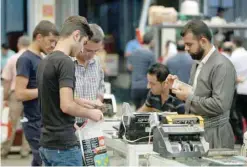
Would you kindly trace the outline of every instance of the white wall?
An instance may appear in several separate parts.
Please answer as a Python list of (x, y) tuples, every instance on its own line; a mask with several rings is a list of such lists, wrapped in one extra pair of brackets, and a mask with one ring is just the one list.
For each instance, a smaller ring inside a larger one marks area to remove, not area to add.
[[(28, 34), (31, 36), (34, 29), (37, 24), (42, 20), (49, 20), (54, 23), (55, 23), (55, 17), (56, 13), (55, 4), (55, 0), (28, 0)], [(48, 5), (52, 8), (53, 12), (53, 14), (49, 16), (45, 16), (43, 10), (44, 5)]]
[(56, 6), (56, 16), (55, 21), (57, 26), (60, 28), (66, 18), (72, 15), (77, 15), (79, 14), (78, 9), (79, 11), (79, 4), (78, 0), (56, 0), (55, 4)]

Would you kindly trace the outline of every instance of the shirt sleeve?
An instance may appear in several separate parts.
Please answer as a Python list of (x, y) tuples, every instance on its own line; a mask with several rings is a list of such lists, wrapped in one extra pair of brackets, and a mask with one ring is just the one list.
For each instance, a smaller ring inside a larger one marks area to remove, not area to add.
[(16, 66), (17, 77), (18, 76), (23, 76), (27, 78), (31, 77), (30, 76), (30, 69), (33, 67), (31, 67), (32, 65), (30, 60), (25, 56), (20, 56), (17, 61)]
[(104, 72), (100, 64), (101, 63), (98, 63), (100, 76), (100, 80), (98, 90), (98, 94), (103, 95), (104, 95), (105, 91), (104, 76)]
[(69, 58), (64, 58), (66, 59), (62, 59), (58, 67), (59, 75), (59, 88), (65, 87), (69, 87), (73, 89), (74, 89), (75, 85), (74, 82), (75, 84), (75, 67), (73, 61)]
[(131, 42), (128, 42), (125, 49), (125, 53), (130, 53), (134, 50), (133, 49)]
[(7, 63), (4, 68), (2, 73), (2, 77), (4, 80), (8, 80), (8, 81), (12, 80), (14, 76), (12, 75), (14, 75), (13, 72), (14, 66), (13, 65), (15, 64), (11, 63), (14, 61), (10, 58), (7, 62)]

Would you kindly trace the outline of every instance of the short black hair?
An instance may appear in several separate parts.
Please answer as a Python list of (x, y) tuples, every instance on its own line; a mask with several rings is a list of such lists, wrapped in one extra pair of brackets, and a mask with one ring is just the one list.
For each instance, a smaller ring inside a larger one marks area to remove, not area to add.
[(238, 36), (233, 36), (232, 38), (232, 42), (238, 47), (242, 47), (243, 45), (243, 41), (244, 41), (242, 37)]
[(6, 50), (10, 48), (9, 47), (7, 43), (3, 43), (1, 46), (2, 48)]
[(180, 34), (183, 37), (188, 33), (190, 32), (195, 36), (198, 38), (204, 37), (210, 41), (208, 42), (211, 42), (212, 36), (211, 32), (209, 28), (203, 21), (199, 20), (191, 20), (193, 21), (189, 21), (183, 28)]
[(226, 10), (226, 9), (222, 7), (218, 7), (217, 9), (217, 13), (225, 12)]
[(148, 70), (148, 74), (153, 75), (155, 75), (156, 76), (158, 81), (161, 82), (165, 81), (168, 75), (169, 75), (169, 71), (167, 66), (159, 63), (155, 63), (157, 64), (153, 64)]
[(232, 47), (226, 47), (222, 46), (224, 47), (222, 48), (224, 52), (232, 52)]
[(143, 44), (148, 44), (146, 45), (150, 44), (153, 39), (153, 33), (154, 32), (150, 31), (146, 33), (145, 33), (143, 37)]

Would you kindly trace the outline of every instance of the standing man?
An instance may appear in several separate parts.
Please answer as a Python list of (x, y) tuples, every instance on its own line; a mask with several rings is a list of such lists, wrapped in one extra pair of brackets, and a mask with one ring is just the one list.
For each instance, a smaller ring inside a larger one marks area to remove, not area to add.
[(133, 52), (132, 53), (129, 57), (127, 57), (128, 70), (131, 71), (131, 97), (133, 101), (136, 108), (137, 109), (139, 109), (144, 103), (146, 99), (147, 93), (148, 95), (147, 82), (148, 84), (147, 77), (148, 69), (151, 65), (155, 63), (155, 56), (153, 52), (152, 52), (150, 48), (152, 44), (153, 38), (153, 34), (152, 32), (148, 32), (144, 35), (143, 40), (143, 44), (140, 48)]
[[(197, 20), (193, 20), (186, 24), (181, 33), (182, 36), (185, 43), (185, 50), (189, 52), (193, 59), (199, 62), (195, 63), (192, 68), (189, 84), (193, 86), (193, 90), (183, 87), (181, 87), (173, 91), (179, 99), (186, 101), (185, 112), (202, 116), (204, 118), (205, 138), (209, 143), (211, 148), (234, 148), (234, 136), (229, 120), (229, 116), (235, 88), (236, 72), (231, 62), (224, 56), (220, 55), (211, 42), (212, 36), (208, 27), (204, 22)], [(172, 84), (176, 76), (172, 76), (170, 75), (167, 80)]]
[(126, 45), (124, 56), (125, 54), (125, 58), (126, 57), (130, 56), (134, 51), (142, 47), (141, 46), (141, 45), (138, 40), (137, 37), (136, 38), (129, 41), (128, 42)]
[(83, 51), (84, 46), (87, 42), (88, 38), (91, 38), (92, 33), (85, 18), (80, 16), (70, 16), (65, 20), (60, 33), (60, 38), (53, 52), (44, 59), (39, 66), (37, 76), (39, 95), (39, 103), (42, 115), (42, 122), (43, 124), (40, 142), (41, 143), (40, 152), (42, 159), (46, 166), (82, 166), (82, 155), (77, 138), (75, 134), (74, 124), (75, 122), (75, 117), (82, 117), (97, 121), (101, 120), (103, 115), (101, 110), (85, 108), (79, 98), (74, 98), (75, 81), (75, 66), (70, 57), (73, 57)]
[(93, 35), (89, 41), (88, 41), (84, 47), (83, 52), (81, 52), (76, 56), (75, 63), (76, 88), (75, 89), (76, 95), (80, 97), (80, 98), (84, 98), (88, 100), (96, 100), (101, 101), (104, 95), (105, 88), (104, 83), (104, 73), (102, 68), (100, 62), (95, 56), (97, 52), (101, 50), (103, 41), (104, 39), (104, 33), (100, 26), (96, 24), (89, 24), (89, 26), (93, 34)]
[[(105, 90), (104, 81), (104, 73), (98, 57), (95, 57), (96, 55), (101, 49), (103, 45), (104, 35), (104, 33), (100, 26), (96, 24), (89, 24), (89, 26), (93, 34), (89, 41), (88, 41), (84, 47), (83, 52), (80, 52), (76, 57), (75, 62), (74, 60), (75, 66), (75, 73), (76, 81), (75, 92), (76, 96), (83, 99), (87, 101), (87, 104), (94, 106), (94, 105), (103, 106), (103, 103), (102, 103), (104, 95)], [(84, 122), (85, 118), (80, 117), (76, 117), (76, 121), (78, 125), (82, 125)], [(84, 150), (85, 152), (83, 156), (87, 156), (92, 153), (88, 153)], [(82, 164), (88, 165), (88, 160)]]
[[(27, 36), (21, 36), (18, 40), (17, 47), (19, 51), (18, 52), (18, 53), (10, 57), (4, 69), (2, 74), (4, 91), (4, 101), (6, 106), (9, 106), (10, 110), (10, 119), (12, 127), (12, 132), (11, 136), (9, 140), (2, 144), (1, 152), (1, 156), (3, 157), (7, 157), (15, 137), (16, 132), (16, 128), (20, 120), (22, 114), (23, 108), (22, 103), (16, 99), (15, 92), (16, 69), (16, 64), (17, 60), (27, 49), (30, 43), (29, 37)], [(29, 154), (30, 149), (27, 141), (26, 140), (24, 133), (22, 136), (22, 141), (21, 152), (20, 150), (21, 157), (27, 157)]]
[(185, 48), (184, 43), (182, 40), (178, 40), (180, 41), (177, 41), (177, 49), (178, 53), (174, 56), (170, 57), (167, 61), (167, 66), (171, 74), (174, 75), (178, 76), (178, 78), (182, 81), (186, 83), (188, 83), (190, 77), (190, 73), (193, 62), (192, 58), (191, 57), (188, 53), (185, 52)]
[(39, 144), (41, 129), (41, 116), (40, 111), (38, 107), (38, 91), (37, 87), (36, 76), (38, 65), (42, 58), (41, 52), (47, 53), (51, 52), (54, 48), (57, 39), (58, 33), (55, 25), (49, 21), (43, 21), (39, 22), (39, 23), (35, 28), (33, 35), (33, 41), (26, 51), (18, 58), (16, 66), (17, 72), (15, 91), (16, 91), (16, 98), (22, 102), (24, 107), (24, 118), (26, 121), (22, 124), (25, 135), (28, 142), (31, 148), (33, 156), (32, 166), (42, 166), (42, 161), (39, 155), (39, 151), (38, 150), (40, 146)]
[(235, 36), (232, 40), (234, 46), (234, 50), (230, 58), (236, 70), (237, 74), (237, 91), (236, 110), (239, 115), (240, 113), (245, 117), (243, 118), (247, 119), (247, 114), (246, 110), (247, 104), (247, 68), (246, 64), (247, 58), (247, 52), (243, 46), (243, 44), (244, 40), (241, 37)]
[[(99, 60), (95, 57), (95, 56), (99, 50), (100, 51), (103, 45), (104, 35), (104, 33), (100, 26), (96, 24), (89, 24), (89, 26), (93, 34), (93, 35), (89, 41), (88, 41), (84, 47), (83, 52), (80, 52), (76, 57), (74, 61), (75, 63), (75, 71), (76, 83), (75, 92), (77, 97), (82, 98), (85, 100), (89, 100), (88, 102), (92, 104), (92, 105), (95, 103), (99, 105), (103, 105), (102, 102), (104, 95), (105, 88), (104, 83), (104, 73)], [(82, 123), (83, 119), (78, 117), (77, 120), (76, 118), (77, 123)]]

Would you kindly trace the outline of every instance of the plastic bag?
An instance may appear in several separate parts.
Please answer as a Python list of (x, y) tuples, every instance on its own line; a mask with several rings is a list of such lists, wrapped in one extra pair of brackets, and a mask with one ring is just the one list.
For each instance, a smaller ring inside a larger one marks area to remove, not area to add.
[(80, 142), (81, 149), (83, 157), (83, 166), (108, 166), (109, 164), (109, 159), (106, 148), (103, 132), (101, 128), (103, 123), (103, 121), (95, 122), (91, 120), (88, 119), (82, 126), (79, 130), (76, 131), (76, 134)]
[(8, 140), (11, 136), (12, 130), (11, 124), (9, 118), (9, 107), (4, 107), (1, 111), (1, 120), (0, 124), (1, 130), (1, 143), (3, 143)]

